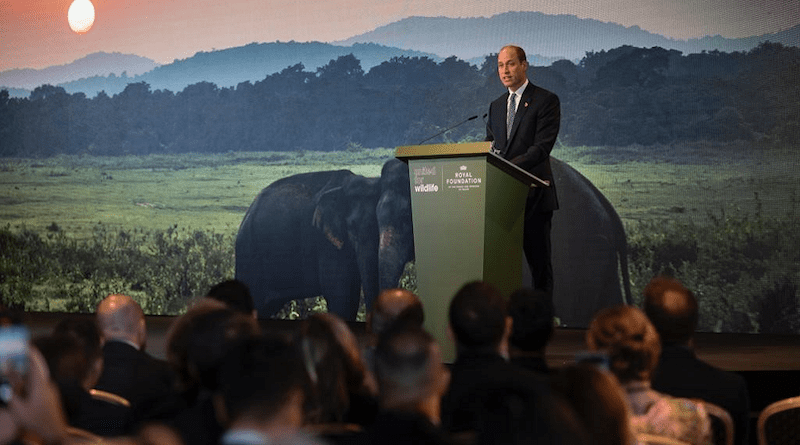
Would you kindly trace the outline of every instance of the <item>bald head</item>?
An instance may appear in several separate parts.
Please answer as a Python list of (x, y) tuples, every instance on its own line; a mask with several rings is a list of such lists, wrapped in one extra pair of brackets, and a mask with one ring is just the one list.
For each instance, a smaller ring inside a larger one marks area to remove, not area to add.
[(698, 303), (692, 292), (679, 281), (673, 278), (664, 276), (657, 276), (650, 281), (644, 290), (644, 310), (661, 337), (662, 343), (667, 344), (685, 344), (689, 342), (696, 328), (698, 319)]
[(422, 304), (417, 295), (407, 290), (399, 288), (383, 290), (375, 300), (372, 310), (368, 315), (367, 320), (367, 330), (375, 335), (379, 335), (395, 322), (401, 319), (417, 326), (421, 326), (424, 319)]
[(108, 296), (97, 305), (96, 315), (98, 324), (106, 340), (123, 340), (132, 342), (136, 344), (141, 348), (145, 342), (146, 332), (144, 314), (139, 304), (129, 296), (118, 294), (114, 294)]

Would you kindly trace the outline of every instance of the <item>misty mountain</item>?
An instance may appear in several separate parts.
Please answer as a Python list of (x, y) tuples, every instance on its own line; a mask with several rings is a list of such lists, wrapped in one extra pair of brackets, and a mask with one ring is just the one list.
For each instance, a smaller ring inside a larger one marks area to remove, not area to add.
[(643, 30), (637, 26), (627, 27), (618, 24), (589, 19), (581, 19), (573, 15), (550, 15), (538, 12), (508, 12), (485, 18), (410, 17), (378, 28), (374, 30), (336, 43), (348, 45), (363, 42), (370, 42), (393, 47), (423, 51), (445, 57), (453, 55), (474, 63), (483, 59), (485, 55), (495, 53), (505, 44), (514, 42), (527, 50), (534, 65), (547, 65), (554, 59), (580, 60), (590, 51), (607, 50), (625, 45), (648, 48), (658, 46), (667, 49), (675, 49), (688, 54), (716, 50), (726, 52), (747, 51), (767, 40), (789, 46), (800, 46), (800, 25), (779, 33), (736, 39), (729, 39), (718, 36), (686, 40), (672, 39)]
[(158, 65), (155, 61), (144, 57), (128, 54), (99, 52), (91, 54), (67, 64), (38, 69), (14, 69), (0, 72), (0, 85), (14, 91), (21, 89), (31, 90), (45, 84), (57, 85), (84, 78), (96, 76), (123, 75), (133, 76), (149, 72)]
[(68, 93), (82, 92), (91, 97), (104, 90), (108, 96), (122, 92), (127, 84), (137, 82), (145, 82), (154, 90), (168, 90), (174, 92), (179, 92), (189, 85), (204, 81), (213, 83), (220, 87), (234, 87), (242, 82), (263, 80), (267, 76), (281, 71), (301, 62), (307, 71), (312, 71), (344, 55), (353, 54), (361, 63), (362, 68), (367, 71), (372, 67), (392, 58), (401, 56), (414, 57), (428, 57), (438, 62), (442, 59), (434, 55), (411, 50), (402, 50), (374, 44), (359, 44), (344, 46), (318, 42), (302, 43), (292, 42), (252, 43), (244, 46), (206, 52), (199, 52), (189, 58), (176, 60), (172, 63), (158, 66), (148, 72), (134, 76), (110, 74), (93, 76), (66, 82), (52, 83), (64, 88)]

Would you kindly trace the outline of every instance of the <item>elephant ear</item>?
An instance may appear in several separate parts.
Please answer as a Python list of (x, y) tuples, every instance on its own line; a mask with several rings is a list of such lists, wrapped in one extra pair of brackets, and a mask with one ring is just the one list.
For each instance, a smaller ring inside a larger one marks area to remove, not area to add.
[(343, 187), (339, 186), (321, 191), (316, 198), (316, 206), (313, 214), (312, 225), (321, 231), (327, 240), (338, 249), (342, 249), (347, 238), (346, 217), (347, 206), (345, 200), (345, 192)]

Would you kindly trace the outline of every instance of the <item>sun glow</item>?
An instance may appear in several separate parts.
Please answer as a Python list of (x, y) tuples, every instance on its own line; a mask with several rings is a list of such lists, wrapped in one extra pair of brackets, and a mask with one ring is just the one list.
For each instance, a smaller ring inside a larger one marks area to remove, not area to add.
[(68, 21), (71, 29), (75, 32), (80, 34), (85, 33), (90, 30), (94, 22), (95, 16), (95, 10), (93, 5), (90, 0), (75, 0), (68, 9)]

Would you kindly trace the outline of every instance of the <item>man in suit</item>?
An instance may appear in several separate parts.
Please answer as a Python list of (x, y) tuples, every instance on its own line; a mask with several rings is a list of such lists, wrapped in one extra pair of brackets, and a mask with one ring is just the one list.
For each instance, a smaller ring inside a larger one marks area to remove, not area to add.
[(732, 416), (735, 426), (735, 444), (747, 444), (750, 408), (748, 391), (745, 379), (736, 374), (713, 367), (697, 358), (692, 348), (694, 331), (698, 320), (698, 303), (692, 292), (676, 279), (659, 276), (652, 279), (644, 291), (644, 309), (659, 334), (662, 345), (662, 353), (651, 383), (653, 389), (677, 397), (698, 398), (722, 407)]
[(493, 141), (493, 151), (517, 166), (541, 179), (549, 182), (549, 187), (532, 188), (526, 201), (523, 248), (532, 274), (532, 287), (552, 294), (553, 280), (550, 234), (553, 211), (559, 208), (549, 158), (556, 140), (560, 125), (560, 101), (556, 95), (529, 82), (527, 75), (528, 64), (524, 50), (520, 47), (508, 45), (502, 48), (498, 55), (498, 76), (508, 91), (490, 104), (486, 141)]
[(166, 362), (153, 358), (144, 351), (147, 334), (144, 314), (139, 304), (129, 296), (121, 295), (109, 295), (98, 304), (96, 311), (97, 322), (105, 340), (103, 348), (104, 365), (102, 374), (94, 388), (121, 396), (129, 401), (133, 410), (134, 422), (149, 420), (161, 420), (173, 416), (180, 407), (178, 397), (173, 388), (173, 375)]
[(493, 285), (479, 281), (466, 283), (452, 299), (448, 311), (450, 328), (457, 347), (457, 357), (451, 368), (451, 378), (449, 387), (442, 399), (441, 410), (441, 424), (444, 429), (462, 438), (469, 438), (472, 433), (481, 434), (486, 419), (492, 415), (487, 400), (503, 399), (505, 395), (514, 394), (537, 407), (546, 406), (550, 401), (549, 391), (542, 377), (533, 372), (509, 363), (509, 340), (514, 322), (508, 314), (507, 301)]

